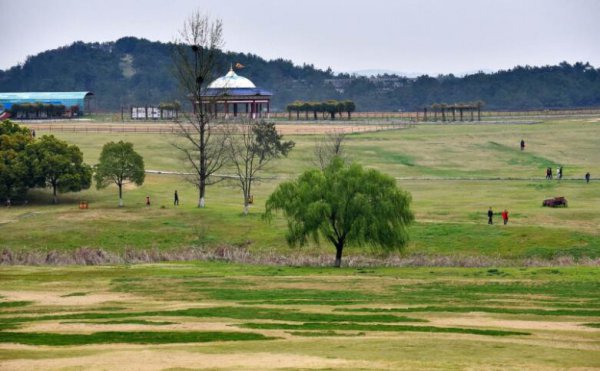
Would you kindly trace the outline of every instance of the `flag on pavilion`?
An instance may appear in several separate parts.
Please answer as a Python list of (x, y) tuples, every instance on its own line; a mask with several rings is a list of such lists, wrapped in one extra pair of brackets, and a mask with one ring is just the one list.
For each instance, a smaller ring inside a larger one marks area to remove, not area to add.
[(238, 62), (235, 65), (235, 69), (243, 69), (245, 66)]

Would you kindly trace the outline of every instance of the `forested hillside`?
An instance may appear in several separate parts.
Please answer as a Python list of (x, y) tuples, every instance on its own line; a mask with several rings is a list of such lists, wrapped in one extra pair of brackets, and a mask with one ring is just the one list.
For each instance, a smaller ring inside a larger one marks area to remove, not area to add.
[[(289, 61), (282, 59), (268, 61), (255, 55), (229, 52), (219, 55), (219, 75), (226, 74), (230, 64), (240, 63), (246, 67), (237, 73), (252, 80), (256, 85), (274, 92), (273, 107), (277, 110), (284, 110), (286, 105), (294, 100), (319, 101), (334, 99), (355, 101), (358, 111), (414, 110), (436, 103), (454, 103), (483, 100), (487, 109), (519, 109), (593, 107), (600, 107), (600, 70), (586, 63), (562, 63), (558, 66), (520, 67), (491, 74), (480, 73), (461, 77), (447, 75), (434, 77), (424, 76), (413, 79), (390, 75), (369, 78), (344, 75), (316, 69), (312, 65), (296, 66)], [(28, 58), (25, 64), (0, 72), (0, 92), (34, 91), (75, 91), (90, 90), (96, 94), (95, 106), (97, 110), (118, 110), (121, 105), (142, 104), (154, 104), (175, 99), (185, 100), (172, 73), (171, 52), (173, 45), (129, 37), (107, 43), (90, 43), (76, 42), (71, 45), (44, 52)]]

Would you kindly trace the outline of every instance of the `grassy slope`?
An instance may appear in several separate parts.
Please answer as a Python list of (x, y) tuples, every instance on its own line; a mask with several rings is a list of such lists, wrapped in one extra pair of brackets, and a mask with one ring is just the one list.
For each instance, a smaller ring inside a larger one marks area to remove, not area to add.
[[(377, 168), (397, 177), (414, 177), (418, 179), (400, 180), (399, 184), (412, 193), (417, 222), (412, 228), (409, 253), (445, 255), (549, 258), (559, 255), (600, 257), (600, 236), (596, 227), (600, 224), (600, 190), (595, 182), (587, 185), (580, 181), (549, 182), (542, 180), (496, 181), (418, 180), (422, 177), (466, 177), (470, 178), (501, 177), (542, 177), (546, 166), (564, 165), (566, 177), (582, 178), (585, 171), (600, 175), (600, 155), (595, 142), (600, 132), (600, 123), (584, 120), (543, 123), (536, 125), (492, 125), (420, 126), (398, 131), (351, 135), (347, 141), (348, 156), (368, 166)], [(224, 183), (208, 188), (208, 209), (195, 209), (196, 190), (179, 176), (148, 175), (145, 186), (125, 190), (125, 209), (116, 208), (116, 188), (63, 195), (60, 206), (47, 206), (48, 192), (32, 191), (33, 205), (2, 211), (0, 228), (8, 233), (3, 235), (1, 246), (16, 249), (71, 249), (83, 246), (119, 251), (125, 248), (154, 248), (165, 249), (198, 245), (248, 244), (253, 251), (288, 251), (284, 241), (285, 221), (279, 218), (269, 225), (260, 219), (264, 201), (280, 180), (268, 180), (255, 187), (255, 205), (249, 218), (241, 216), (240, 192), (232, 186)], [(55, 133), (59, 137), (81, 146), (87, 163), (95, 163), (102, 145), (109, 140), (129, 140), (144, 157), (147, 169), (186, 170), (170, 143), (175, 138), (156, 135)], [(266, 175), (275, 175), (281, 179), (292, 177), (311, 166), (314, 136), (294, 136), (297, 145), (291, 156), (276, 163)], [(488, 206), (493, 206), (497, 212), (506, 207), (511, 213), (509, 226), (486, 226), (485, 213)], [(563, 194), (571, 201), (567, 209), (540, 208), (541, 199)], [(178, 209), (171, 206), (173, 189), (178, 189), (182, 203)], [(77, 210), (78, 199), (90, 200), (91, 209), (84, 211)], [(517, 145), (522, 137), (527, 141), (526, 152), (520, 152)], [(151, 196), (153, 206), (148, 210), (144, 205), (145, 195)], [(313, 245), (306, 252), (317, 251)], [(350, 255), (359, 250), (350, 248)]]

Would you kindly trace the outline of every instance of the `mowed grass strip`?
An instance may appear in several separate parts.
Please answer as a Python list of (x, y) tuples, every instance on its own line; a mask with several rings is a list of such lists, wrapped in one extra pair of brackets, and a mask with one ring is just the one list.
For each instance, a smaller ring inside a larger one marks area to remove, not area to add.
[(0, 302), (0, 309), (9, 308), (21, 307), (26, 306), (33, 304), (33, 301), (9, 301), (5, 302)]
[(367, 324), (351, 323), (336, 324), (334, 323), (309, 323), (299, 324), (271, 323), (245, 323), (238, 326), (253, 329), (270, 329), (293, 330), (325, 330), (344, 331), (348, 330), (353, 331), (374, 331), (397, 332), (420, 332), (443, 333), (456, 333), (495, 336), (531, 335), (527, 332), (511, 331), (484, 329), (461, 328), (455, 327), (416, 326), (406, 325)]
[(343, 333), (332, 331), (287, 331), (285, 332), (293, 336), (310, 337), (329, 337), (333, 336), (338, 337), (350, 337), (365, 336), (365, 332), (351, 333)]
[(461, 313), (481, 312), (509, 314), (527, 314), (538, 315), (561, 316), (591, 316), (593, 317), (600, 316), (600, 310), (583, 310), (561, 309), (554, 309), (550, 310), (530, 308), (515, 308), (493, 307), (479, 307), (477, 306), (469, 307), (433, 306), (428, 306), (424, 307), (396, 308), (342, 308), (336, 309), (333, 311), (346, 312), (358, 312), (381, 313), (403, 313), (426, 312), (438, 312)]
[(103, 319), (112, 319), (138, 317), (185, 317), (208, 318), (225, 318), (249, 320), (259, 319), (264, 320), (275, 320), (297, 322), (381, 322), (389, 323), (404, 322), (427, 322), (427, 320), (387, 314), (355, 315), (343, 315), (331, 313), (314, 313), (275, 309), (254, 307), (213, 307), (211, 308), (193, 308), (170, 311), (140, 312), (130, 312), (112, 313), (90, 312), (61, 315), (52, 315), (32, 317), (7, 317), (0, 319), (0, 326), (4, 324), (9, 326), (25, 322), (60, 320), (80, 320)]
[(16, 343), (30, 345), (63, 346), (98, 344), (133, 343), (134, 344), (158, 344), (181, 343), (199, 343), (221, 341), (238, 341), (269, 340), (276, 339), (273, 337), (268, 337), (258, 333), (238, 332), (165, 332), (161, 331), (155, 332), (118, 332), (98, 332), (87, 334), (32, 333), (22, 332), (4, 332), (0, 333), (0, 343)]
[(128, 319), (126, 320), (120, 320), (98, 321), (69, 321), (61, 322), (61, 324), (85, 324), (108, 325), (133, 324), (142, 325), (152, 325), (159, 326), (177, 324), (177, 322), (161, 321), (152, 321), (136, 319)]

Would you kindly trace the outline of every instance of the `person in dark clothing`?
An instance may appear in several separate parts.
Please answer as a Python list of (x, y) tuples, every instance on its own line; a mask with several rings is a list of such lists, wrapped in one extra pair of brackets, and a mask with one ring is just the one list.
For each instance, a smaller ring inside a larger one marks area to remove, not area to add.
[(562, 179), (563, 173), (563, 168), (561, 165), (558, 170), (558, 179)]
[(520, 148), (522, 152), (525, 148), (525, 141), (522, 139), (520, 143)]
[(174, 205), (177, 206), (179, 205), (179, 198), (177, 190), (175, 190), (174, 195)]
[(493, 212), (491, 207), (490, 207), (487, 214), (488, 216), (488, 224), (493, 224)]
[(552, 177), (552, 171), (551, 167), (548, 167), (546, 170), (546, 179), (550, 179), (551, 181)]
[(586, 184), (587, 183), (589, 183), (590, 179), (590, 174), (588, 171), (585, 175)]

